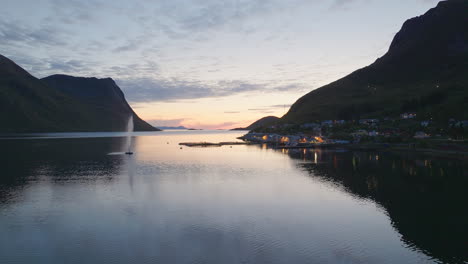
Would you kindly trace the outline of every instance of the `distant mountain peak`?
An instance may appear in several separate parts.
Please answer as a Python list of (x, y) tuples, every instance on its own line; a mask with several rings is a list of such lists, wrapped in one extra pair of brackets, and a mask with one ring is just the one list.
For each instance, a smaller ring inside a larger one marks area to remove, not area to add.
[(461, 41), (468, 42), (466, 31), (468, 24), (468, 18), (467, 14), (468, 6), (468, 1), (464, 0), (450, 0), (448, 1), (442, 1), (435, 7), (431, 9), (424, 14), (410, 19), (405, 22), (400, 30), (393, 39), (388, 52), (390, 53), (398, 49), (405, 49), (409, 50), (418, 44), (424, 51), (428, 48), (440, 48), (438, 49), (450, 48), (450, 44)]

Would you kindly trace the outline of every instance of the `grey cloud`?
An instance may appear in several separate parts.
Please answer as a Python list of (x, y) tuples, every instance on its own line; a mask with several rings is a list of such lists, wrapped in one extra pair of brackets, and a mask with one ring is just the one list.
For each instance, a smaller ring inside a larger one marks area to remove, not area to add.
[(275, 11), (288, 9), (311, 1), (303, 0), (293, 0), (289, 1), (277, 0), (239, 0), (235, 1), (229, 0), (214, 0), (194, 1), (172, 0), (161, 0), (154, 3), (155, 5), (150, 11), (140, 10), (140, 12), (130, 12), (129, 17), (134, 21), (150, 32), (162, 32), (168, 37), (172, 39), (190, 38), (198, 40), (202, 40), (212, 38), (212, 34), (203, 36), (197, 33), (200, 33), (222, 27), (228, 26), (232, 29), (238, 32), (249, 34), (256, 32), (256, 25), (249, 25), (239, 22), (252, 18), (257, 18), (262, 15), (266, 15)]
[(275, 112), (270, 109), (272, 108), (252, 108), (247, 110), (249, 111), (265, 114), (269, 114)]
[(253, 112), (265, 114), (269, 114), (274, 113), (274, 111), (266, 109), (248, 109), (248, 110)]
[[(158, 74), (160, 69), (159, 65), (151, 60), (147, 60), (140, 63), (124, 65), (119, 65), (113, 66), (106, 68), (101, 69), (100, 74), (102, 76), (118, 76), (118, 78), (129, 78), (132, 76), (137, 76), (142, 75), (149, 76), (147, 75), (153, 76)], [(142, 82), (137, 81), (138, 84), (145, 84), (147, 79), (140, 79)]]
[(145, 120), (152, 125), (157, 127), (160, 126), (180, 126), (183, 121), (187, 120), (189, 120), (184, 118), (181, 118), (177, 119), (159, 119)]
[(197, 81), (191, 81), (174, 78), (161, 80), (146, 78), (134, 79), (118, 79), (117, 82), (125, 92), (127, 99), (132, 102), (171, 101), (171, 100), (192, 99), (227, 96), (247, 92), (281, 92), (295, 90), (299, 89), (297, 85), (287, 85), (259, 84), (236, 80), (230, 81), (219, 81), (213, 84), (208, 84)]
[(140, 45), (136, 42), (132, 41), (133, 42), (129, 42), (126, 44), (122, 45), (118, 47), (113, 50), (114, 52), (118, 52), (133, 51), (138, 49)]
[(110, 6), (105, 6), (105, 1), (93, 0), (52, 0), (51, 4), (54, 15), (47, 18), (49, 20), (57, 20), (62, 23), (69, 24), (73, 24), (87, 22), (92, 22), (95, 18), (95, 14), (96, 10), (106, 10), (110, 8)]
[(40, 78), (48, 75), (64, 73), (69, 74), (85, 76), (93, 76), (94, 71), (97, 65), (97, 64), (91, 61), (80, 60), (76, 59), (58, 58), (41, 58), (26, 56), (22, 54), (15, 53), (11, 54), (4, 54), (9, 58), (35, 76)]
[(225, 114), (235, 114), (240, 113), (240, 111), (224, 111)]
[(272, 105), (263, 107), (255, 108), (251, 108), (247, 110), (249, 111), (266, 114), (274, 113), (275, 112), (274, 110), (278, 108), (288, 108), (293, 104), (282, 104), (278, 105)]
[(334, 0), (330, 8), (331, 9), (345, 9), (349, 7), (349, 6), (358, 2), (367, 1), (369, 0)]
[(277, 108), (290, 107), (293, 105), (291, 104), (283, 104), (285, 105), (282, 104), (280, 105), (272, 105), (268, 107), (273, 108)]
[(23, 25), (20, 21), (6, 21), (0, 19), (0, 46), (7, 45), (24, 45), (32, 47), (37, 47), (38, 45), (55, 46), (59, 46), (66, 45), (66, 43), (61, 32), (53, 27), (43, 26), (40, 25), (35, 27)]
[[(114, 49), (112, 50), (115, 52), (119, 52), (134, 51), (138, 50), (151, 41), (151, 39), (155, 37), (152, 33), (146, 33), (134, 38), (130, 38), (126, 39), (124, 44), (121, 45)], [(153, 51), (154, 53), (154, 49), (152, 49)]]
[(48, 70), (53, 71), (58, 73), (62, 72), (63, 73), (77, 73), (88, 72), (92, 71), (93, 67), (92, 66), (94, 65), (84, 61), (79, 60), (75, 60), (71, 59), (73, 60), (67, 60), (62, 62), (58, 62), (53, 60), (46, 60), (48, 66)]

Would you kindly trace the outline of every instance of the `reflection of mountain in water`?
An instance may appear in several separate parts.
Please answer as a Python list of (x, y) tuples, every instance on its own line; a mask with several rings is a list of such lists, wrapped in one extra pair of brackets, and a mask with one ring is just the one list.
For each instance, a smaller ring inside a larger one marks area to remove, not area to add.
[(65, 180), (69, 181), (75, 179), (81, 182), (86, 181), (111, 181), (114, 175), (118, 174), (124, 162), (127, 158), (123, 155), (119, 156), (110, 156), (106, 153), (117, 151), (121, 151), (123, 145), (126, 141), (126, 137), (116, 137), (114, 138), (82, 138), (60, 139), (22, 139), (0, 140), (0, 148), (7, 151), (0, 152), (0, 164), (1, 168), (0, 179), (0, 203), (8, 201), (8, 197), (14, 195), (16, 191), (32, 182), (46, 180), (46, 181), (59, 182)]
[(468, 185), (468, 165), (466, 161), (449, 160), (404, 156), (387, 153), (313, 152), (315, 151), (296, 150), (287, 152), (289, 156), (308, 161), (299, 165), (309, 171), (311, 176), (340, 186), (353, 195), (364, 198), (370, 198), (385, 208), (394, 226), (402, 236), (402, 240), (411, 247), (423, 251), (428, 255), (444, 262), (455, 263), (463, 263), (468, 260), (468, 250), (466, 240), (468, 233), (466, 226), (468, 222), (468, 213), (466, 209), (468, 202), (468, 194), (465, 189)]

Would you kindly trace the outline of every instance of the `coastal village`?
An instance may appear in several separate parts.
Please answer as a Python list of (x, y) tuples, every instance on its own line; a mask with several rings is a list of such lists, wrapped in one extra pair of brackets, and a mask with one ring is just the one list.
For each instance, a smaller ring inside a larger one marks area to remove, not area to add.
[(344, 120), (326, 120), (302, 124), (274, 124), (254, 129), (239, 139), (249, 142), (272, 144), (279, 147), (284, 148), (325, 147), (341, 146), (382, 147), (396, 146), (405, 147), (441, 148), (452, 149), (450, 143), (457, 142), (457, 149), (467, 150), (465, 144), (462, 144), (467, 137), (468, 129), (468, 120), (457, 120), (453, 119), (447, 120), (446, 124), (429, 120), (417, 120), (417, 113), (403, 113), (397, 118), (388, 118), (380, 119), (374, 118), (354, 120), (350, 121)]

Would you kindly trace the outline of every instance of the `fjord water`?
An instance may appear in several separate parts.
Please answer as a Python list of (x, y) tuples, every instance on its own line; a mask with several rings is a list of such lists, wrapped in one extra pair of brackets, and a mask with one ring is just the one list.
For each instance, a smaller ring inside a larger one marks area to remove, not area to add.
[(133, 146), (134, 155), (107, 155), (120, 152), (127, 143), (126, 133), (85, 133), (38, 135), (32, 138), (0, 139), (1, 154), (0, 201), (0, 263), (462, 263), (468, 260), (466, 242), (468, 167), (466, 161), (404, 154), (311, 150), (274, 150), (259, 145), (206, 148), (180, 148), (179, 141), (232, 141), (243, 132), (210, 131), (167, 131), (151, 133), (134, 133)]

